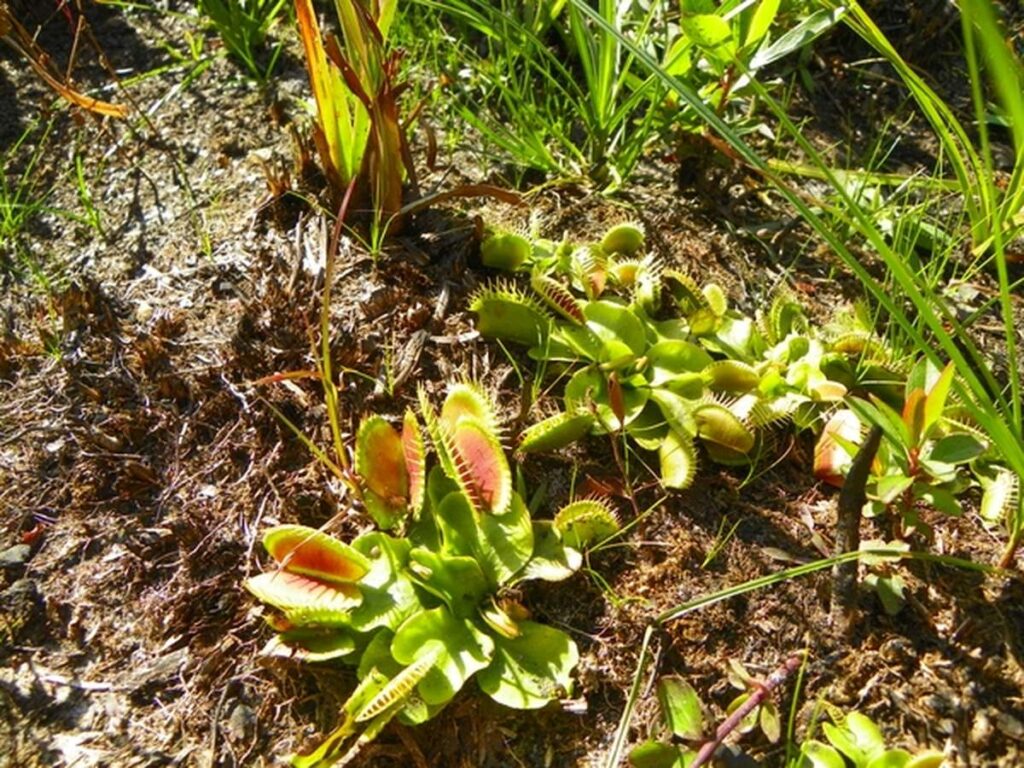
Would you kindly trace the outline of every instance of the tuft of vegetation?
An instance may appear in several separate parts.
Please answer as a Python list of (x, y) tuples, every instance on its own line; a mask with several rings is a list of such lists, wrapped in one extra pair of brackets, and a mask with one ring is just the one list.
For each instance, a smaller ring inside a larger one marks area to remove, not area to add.
[(246, 581), (245, 587), (275, 611), (267, 619), (276, 634), (263, 653), (315, 662), (340, 661), (354, 667), (359, 683), (342, 708), (342, 723), (313, 753), (291, 758), (296, 767), (346, 764), (393, 718), (415, 725), (435, 717), (473, 676), (484, 693), (503, 705), (529, 710), (570, 694), (579, 653), (573, 640), (563, 631), (530, 619), (529, 608), (514, 597), (516, 587), (528, 580), (558, 581), (570, 577), (582, 564), (582, 551), (619, 530), (617, 518), (603, 501), (591, 499), (566, 504), (551, 520), (534, 519), (527, 505), (523, 479), (514, 475), (500, 443), (500, 423), (488, 398), (473, 384), (452, 385), (439, 413), (421, 392), (421, 413), (438, 461), (428, 470), (423, 428), (413, 411), (406, 412), (400, 433), (379, 415), (366, 417), (359, 428), (355, 452), (355, 484), (367, 513), (381, 529), (361, 534), (346, 544), (318, 530), (295, 525), (275, 526), (265, 533), (263, 543), (276, 568)]
[(279, 41), (271, 46), (269, 52), (265, 50), (270, 30), (282, 17), (286, 17), (289, 6), (288, 0), (198, 0), (198, 10), (208, 20), (221, 38), (229, 54), (244, 67), (249, 76), (261, 84), (268, 82), (272, 76), (283, 47), (283, 42)]

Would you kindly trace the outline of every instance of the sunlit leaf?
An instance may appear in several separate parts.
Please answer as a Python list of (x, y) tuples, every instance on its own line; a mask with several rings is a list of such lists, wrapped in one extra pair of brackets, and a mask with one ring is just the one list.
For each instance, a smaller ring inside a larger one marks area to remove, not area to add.
[(691, 741), (700, 740), (704, 731), (704, 716), (703, 705), (695, 689), (683, 678), (675, 676), (661, 678), (658, 683), (657, 694), (663, 718), (670, 731), (677, 737)]
[(567, 634), (557, 629), (530, 621), (521, 621), (519, 625), (520, 634), (517, 638), (495, 637), (494, 659), (487, 668), (478, 673), (477, 678), (481, 689), (501, 704), (518, 709), (533, 709), (541, 707), (555, 699), (566, 696), (571, 689), (571, 673), (580, 658), (575, 644)]
[(411, 617), (399, 627), (391, 644), (392, 655), (400, 664), (411, 664), (422, 655), (437, 650), (438, 655), (433, 667), (419, 683), (417, 689), (422, 699), (429, 704), (441, 704), (451, 699), (471, 676), (489, 664), (494, 652), (494, 641), (467, 621), (454, 618), (445, 606), (429, 610), (425, 610)]
[(256, 598), (282, 611), (288, 616), (300, 614), (307, 620), (301, 623), (329, 625), (347, 623), (352, 609), (360, 604), (361, 598), (360, 589), (353, 584), (343, 583), (329, 583), (284, 570), (257, 575), (245, 581), (244, 585)]
[(370, 569), (370, 563), (360, 552), (319, 530), (299, 525), (279, 525), (266, 530), (263, 540), (264, 546), (273, 559), (286, 570), (332, 583), (358, 581)]

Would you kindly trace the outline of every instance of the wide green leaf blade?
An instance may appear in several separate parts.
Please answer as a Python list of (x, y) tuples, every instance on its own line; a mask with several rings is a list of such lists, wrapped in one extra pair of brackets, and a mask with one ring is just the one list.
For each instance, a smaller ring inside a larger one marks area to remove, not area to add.
[(351, 612), (351, 626), (363, 633), (383, 626), (393, 630), (420, 607), (419, 598), (412, 583), (405, 572), (411, 544), (405, 539), (396, 539), (382, 532), (368, 532), (356, 538), (352, 543), (353, 548), (365, 555), (371, 564), (370, 570), (360, 583), (364, 601)]
[(494, 637), (495, 651), (492, 663), (476, 677), (481, 689), (501, 704), (518, 709), (535, 709), (567, 694), (571, 688), (571, 674), (579, 659), (577, 647), (567, 634), (555, 628), (529, 621), (519, 622), (519, 636), (515, 638)]
[(425, 589), (444, 601), (455, 618), (463, 619), (475, 615), (477, 606), (488, 592), (487, 580), (474, 557), (445, 555), (425, 549), (420, 548), (410, 551), (410, 569), (418, 578)]
[(676, 676), (667, 676), (658, 681), (657, 694), (663, 717), (667, 726), (675, 736), (690, 741), (700, 740), (704, 729), (704, 718), (703, 705), (695, 689), (683, 678)]
[(459, 691), (469, 677), (490, 664), (494, 651), (494, 641), (467, 621), (455, 618), (445, 606), (412, 615), (397, 631), (391, 645), (391, 653), (396, 661), (404, 665), (412, 664), (421, 654), (438, 650), (438, 655), (434, 668), (417, 684), (417, 690), (425, 703), (435, 705), (447, 702)]

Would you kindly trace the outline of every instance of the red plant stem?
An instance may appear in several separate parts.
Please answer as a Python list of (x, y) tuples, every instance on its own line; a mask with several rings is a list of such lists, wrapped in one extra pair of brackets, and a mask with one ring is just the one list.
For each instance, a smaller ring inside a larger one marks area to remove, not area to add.
[(735, 710), (718, 728), (713, 739), (703, 743), (689, 768), (699, 768), (709, 762), (720, 744), (729, 734), (739, 726), (745, 716), (761, 704), (770, 694), (777, 687), (782, 683), (800, 666), (804, 657), (802, 653), (793, 655), (762, 683), (756, 683), (756, 688), (742, 705)]

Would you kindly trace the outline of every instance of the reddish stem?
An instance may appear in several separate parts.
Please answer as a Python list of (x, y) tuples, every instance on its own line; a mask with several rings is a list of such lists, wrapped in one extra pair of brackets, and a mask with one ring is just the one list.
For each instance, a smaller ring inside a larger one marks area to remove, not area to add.
[(718, 747), (727, 736), (740, 725), (745, 716), (761, 704), (770, 694), (777, 687), (782, 683), (799, 667), (803, 660), (803, 654), (794, 654), (762, 683), (757, 683), (755, 689), (743, 704), (739, 707), (719, 726), (713, 739), (703, 743), (689, 768), (699, 768), (710, 761)]

